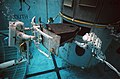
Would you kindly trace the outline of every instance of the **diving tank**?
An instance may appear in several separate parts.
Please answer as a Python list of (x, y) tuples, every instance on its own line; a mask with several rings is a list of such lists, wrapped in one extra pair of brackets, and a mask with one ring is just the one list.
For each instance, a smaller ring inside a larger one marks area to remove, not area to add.
[[(94, 33), (99, 37), (102, 42), (102, 45), (101, 50), (104, 54), (108, 53), (106, 51), (113, 38), (110, 34), (110, 29), (109, 31), (106, 27), (110, 25), (119, 21), (120, 19), (120, 1), (118, 0), (63, 0), (62, 2), (62, 6), (60, 14), (62, 18), (62, 22), (64, 23), (73, 24), (78, 26), (82, 28), (81, 29), (79, 33), (76, 36), (74, 40), (76, 40), (80, 42), (84, 42), (83, 41), (82, 37), (87, 33), (93, 32)], [(94, 57), (92, 55), (91, 49), (89, 48), (84, 49), (77, 45), (76, 43), (72, 42), (70, 43), (66, 43), (64, 46), (60, 47), (59, 52), (59, 56), (71, 64), (82, 68), (91, 68), (89, 67), (94, 66), (100, 62)]]

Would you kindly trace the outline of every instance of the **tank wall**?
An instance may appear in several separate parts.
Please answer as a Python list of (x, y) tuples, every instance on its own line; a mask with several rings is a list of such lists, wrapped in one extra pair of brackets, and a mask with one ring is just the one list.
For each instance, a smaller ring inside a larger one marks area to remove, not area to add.
[[(46, 5), (46, 1), (47, 1), (48, 11), (48, 18), (51, 17), (56, 17), (59, 12), (61, 8), (61, 0), (4, 0), (0, 0), (0, 30), (4, 30), (8, 29), (8, 25), (9, 21), (15, 20), (19, 20), (24, 22), (25, 24), (25, 26), (30, 26), (32, 17), (36, 16), (36, 22), (38, 22), (38, 18), (41, 17), (42, 22), (45, 22), (46, 24), (47, 20), (47, 14)], [(59, 22), (60, 21), (60, 17), (56, 18), (55, 22)], [(55, 5), (57, 7), (54, 7)], [(52, 6), (53, 4), (54, 6)]]

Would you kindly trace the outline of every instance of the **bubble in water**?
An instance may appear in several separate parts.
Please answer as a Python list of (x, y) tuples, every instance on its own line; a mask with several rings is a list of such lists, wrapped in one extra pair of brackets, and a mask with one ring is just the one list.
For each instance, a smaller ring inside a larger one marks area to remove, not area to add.
[(5, 12), (3, 15), (6, 16)]
[(1, 12), (4, 13), (4, 11)]
[(3, 9), (2, 13), (7, 19), (8, 20), (14, 20), (14, 14), (12, 13), (12, 9), (8, 6), (11, 4), (7, 3), (3, 3), (6, 1), (4, 0), (0, 0), (0, 3), (4, 5), (4, 11)]

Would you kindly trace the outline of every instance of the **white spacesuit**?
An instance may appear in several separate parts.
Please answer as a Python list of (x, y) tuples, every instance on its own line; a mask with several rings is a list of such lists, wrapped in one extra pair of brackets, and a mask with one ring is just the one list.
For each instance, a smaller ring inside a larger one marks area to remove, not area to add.
[[(29, 52), (30, 55), (29, 50), (29, 41), (33, 40), (34, 38), (35, 40), (35, 36), (29, 35), (24, 33), (25, 30), (24, 23), (19, 21), (14, 21), (16, 22), (9, 22), (9, 46), (16, 46), (18, 49), (21, 55), (21, 58), (26, 58), (29, 56), (27, 56)], [(26, 30), (30, 30), (32, 29), (28, 29)]]

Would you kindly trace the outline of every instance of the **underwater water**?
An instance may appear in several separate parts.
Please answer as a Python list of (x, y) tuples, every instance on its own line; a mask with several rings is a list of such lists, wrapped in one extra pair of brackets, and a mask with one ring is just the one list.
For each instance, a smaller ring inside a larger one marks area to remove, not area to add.
[[(26, 70), (26, 74), (25, 78), (28, 79), (113, 79), (118, 78), (114, 72), (113, 72), (103, 64), (99, 64), (94, 67), (93, 67), (86, 69), (82, 69), (79, 67), (74, 66), (68, 63), (63, 59), (58, 56), (59, 57), (52, 55), (48, 58), (38, 51), (38, 50), (32, 42), (30, 49), (31, 54), (32, 52), (32, 57), (30, 60), (30, 64), (28, 64), (28, 68)], [(4, 30), (8, 30), (8, 25), (9, 21), (19, 20), (25, 23), (25, 27), (31, 27), (31, 21), (32, 17), (36, 16), (36, 21), (37, 23), (40, 16), (43, 23), (47, 23), (47, 19), (50, 17), (55, 17), (59, 14), (61, 7), (61, 0), (25, 0), (23, 0), (27, 2), (19, 2), (22, 0), (0, 0), (0, 15), (1, 17), (0, 22), (0, 26), (5, 26), (1, 28), (0, 29)], [(69, 46), (68, 42), (66, 45), (62, 46), (61, 46), (59, 51), (64, 53), (68, 52), (68, 44)], [(40, 43), (39, 48), (42, 50), (47, 53), (49, 53), (49, 51), (41, 44)], [(55, 23), (61, 23), (61, 17), (59, 16), (55, 19)], [(74, 50), (72, 47), (70, 50)], [(78, 60), (81, 62), (84, 62), (82, 61)], [(87, 60), (87, 57), (86, 59), (83, 60)], [(47, 6), (45, 5), (48, 4)], [(60, 50), (63, 49), (65, 50)], [(47, 3), (45, 2), (47, 1)], [(84, 63), (86, 63), (85, 61)], [(19, 79), (18, 77), (17, 79)]]

